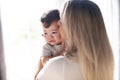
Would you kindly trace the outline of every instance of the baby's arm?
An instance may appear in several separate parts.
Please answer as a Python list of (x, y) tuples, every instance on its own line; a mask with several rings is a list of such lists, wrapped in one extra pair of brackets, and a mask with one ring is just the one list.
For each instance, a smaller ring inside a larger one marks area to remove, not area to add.
[(43, 67), (41, 60), (41, 57), (38, 64), (38, 67), (34, 77), (34, 80), (36, 80), (38, 74)]
[(38, 68), (36, 73), (34, 77), (34, 80), (36, 80), (38, 74), (41, 70), (45, 64), (51, 57), (46, 57), (48, 56), (44, 57), (46, 56), (42, 56), (39, 61)]
[(41, 70), (48, 60), (54, 57), (60, 56), (62, 54), (56, 54), (56, 55), (52, 57), (48, 56), (50, 57), (46, 56), (42, 56), (40, 59), (37, 71), (35, 75), (34, 80), (36, 80), (36, 78), (38, 74)]
[(47, 61), (51, 58), (53, 57), (44, 56), (42, 58), (41, 56), (41, 60), (43, 67)]

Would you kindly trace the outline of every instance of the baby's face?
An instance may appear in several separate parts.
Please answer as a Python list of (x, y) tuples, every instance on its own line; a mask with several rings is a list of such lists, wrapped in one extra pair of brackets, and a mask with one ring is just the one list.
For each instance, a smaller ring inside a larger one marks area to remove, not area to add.
[(43, 35), (47, 43), (51, 44), (52, 45), (56, 45), (61, 43), (62, 41), (62, 39), (59, 31), (59, 27), (56, 20), (55, 22), (54, 22), (50, 25), (51, 26), (47, 28), (43, 28), (44, 30), (44, 34)]

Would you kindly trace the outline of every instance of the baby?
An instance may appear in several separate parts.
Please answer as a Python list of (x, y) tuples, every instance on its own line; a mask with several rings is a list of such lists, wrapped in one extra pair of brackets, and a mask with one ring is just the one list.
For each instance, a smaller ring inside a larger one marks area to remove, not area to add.
[(51, 58), (62, 55), (63, 51), (62, 39), (59, 31), (60, 25), (59, 27), (58, 22), (60, 19), (59, 15), (59, 11), (55, 9), (56, 10), (51, 10), (46, 13), (43, 14), (41, 18), (41, 22), (43, 26), (43, 31), (44, 33), (42, 35), (45, 39), (47, 43), (43, 46), (43, 48), (41, 56), (38, 70), (35, 76), (36, 79), (37, 75), (43, 67), (46, 62), (47, 61)]

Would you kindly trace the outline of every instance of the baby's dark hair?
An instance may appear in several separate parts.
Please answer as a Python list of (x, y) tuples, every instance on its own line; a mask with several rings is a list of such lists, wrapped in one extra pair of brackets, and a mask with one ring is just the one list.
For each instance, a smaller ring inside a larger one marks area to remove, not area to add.
[(60, 20), (59, 11), (60, 10), (55, 9), (53, 10), (51, 10), (46, 13), (44, 13), (41, 17), (41, 21), (43, 25), (43, 27), (48, 28), (51, 24), (52, 22)]

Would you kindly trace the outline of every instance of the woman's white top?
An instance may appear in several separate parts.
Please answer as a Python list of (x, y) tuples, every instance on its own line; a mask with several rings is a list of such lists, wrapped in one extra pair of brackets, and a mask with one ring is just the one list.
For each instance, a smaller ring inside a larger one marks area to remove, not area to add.
[(37, 80), (81, 80), (80, 77), (80, 71), (79, 62), (76, 58), (78, 57), (72, 57), (64, 56), (61, 56), (53, 58), (48, 61), (40, 72), (37, 77)]

